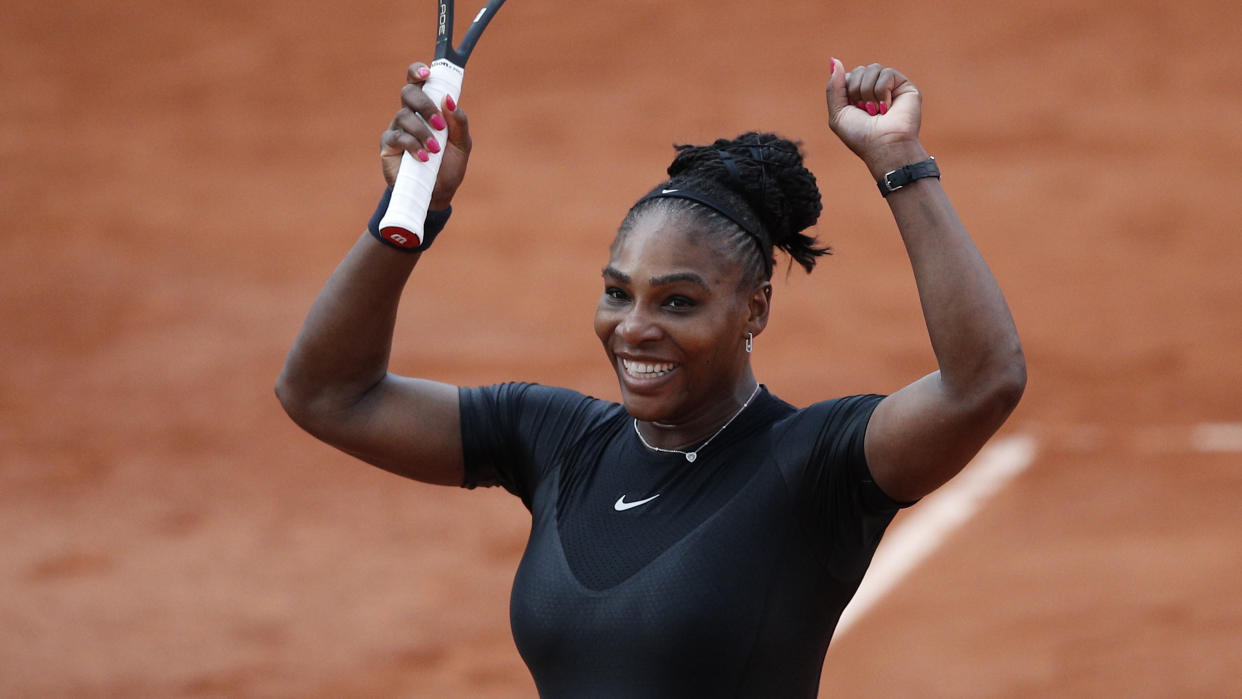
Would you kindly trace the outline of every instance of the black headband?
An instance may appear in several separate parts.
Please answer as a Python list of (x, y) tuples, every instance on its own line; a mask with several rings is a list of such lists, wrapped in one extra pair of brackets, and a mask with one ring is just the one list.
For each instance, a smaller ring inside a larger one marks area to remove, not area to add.
[(709, 196), (697, 191), (683, 187), (667, 187), (662, 185), (657, 187), (637, 201), (632, 209), (649, 200), (665, 198), (673, 198), (689, 200), (702, 205), (718, 213), (735, 224), (751, 237), (758, 247), (764, 263), (765, 271), (771, 274), (772, 262), (768, 249), (771, 244), (762, 228), (747, 224), (743, 218), (736, 213), (734, 209)]

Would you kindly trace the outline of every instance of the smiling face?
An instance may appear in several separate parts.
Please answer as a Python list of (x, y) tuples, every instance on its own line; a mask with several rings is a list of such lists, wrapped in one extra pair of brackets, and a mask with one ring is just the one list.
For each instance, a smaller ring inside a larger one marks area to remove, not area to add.
[(604, 291), (595, 314), (594, 327), (618, 376), (625, 409), (637, 419), (681, 428), (685, 438), (717, 426), (735, 412), (755, 385), (744, 344), (747, 333), (758, 335), (766, 324), (771, 284), (742, 285), (742, 264), (714, 247), (711, 235), (696, 230), (686, 216), (671, 216), (655, 211), (639, 217), (628, 231), (620, 233), (603, 274)]

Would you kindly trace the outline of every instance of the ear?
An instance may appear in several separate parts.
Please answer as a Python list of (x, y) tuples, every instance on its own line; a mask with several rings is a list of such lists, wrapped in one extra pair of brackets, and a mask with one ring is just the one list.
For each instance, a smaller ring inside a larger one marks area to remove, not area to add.
[(772, 289), (771, 283), (765, 280), (755, 286), (748, 297), (748, 317), (745, 331), (758, 335), (763, 331), (767, 324), (771, 305)]

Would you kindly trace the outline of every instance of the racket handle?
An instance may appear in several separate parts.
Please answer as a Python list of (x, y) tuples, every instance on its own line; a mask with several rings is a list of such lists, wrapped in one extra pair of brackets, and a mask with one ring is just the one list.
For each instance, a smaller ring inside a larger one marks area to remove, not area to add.
[[(408, 152), (404, 152), (387, 211), (380, 222), (380, 233), (387, 240), (400, 247), (413, 248), (421, 244), (424, 233), (424, 223), (437, 177), (445, 150), (448, 146), (447, 139), (436, 139), (441, 141), (441, 150), (437, 153), (428, 153), (430, 160), (421, 163)], [(451, 95), (455, 102), (459, 100), (464, 72), (462, 68), (444, 59), (437, 59), (431, 64), (429, 76), (422, 89), (438, 107), (442, 106), (445, 95)]]

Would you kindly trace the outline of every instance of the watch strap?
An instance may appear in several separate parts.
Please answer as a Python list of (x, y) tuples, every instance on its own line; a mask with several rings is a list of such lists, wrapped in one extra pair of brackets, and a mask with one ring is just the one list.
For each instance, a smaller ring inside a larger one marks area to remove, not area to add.
[(941, 174), (933, 156), (925, 160), (907, 165), (887, 172), (877, 183), (880, 193), (885, 197), (894, 192), (919, 179), (930, 177), (940, 178)]

